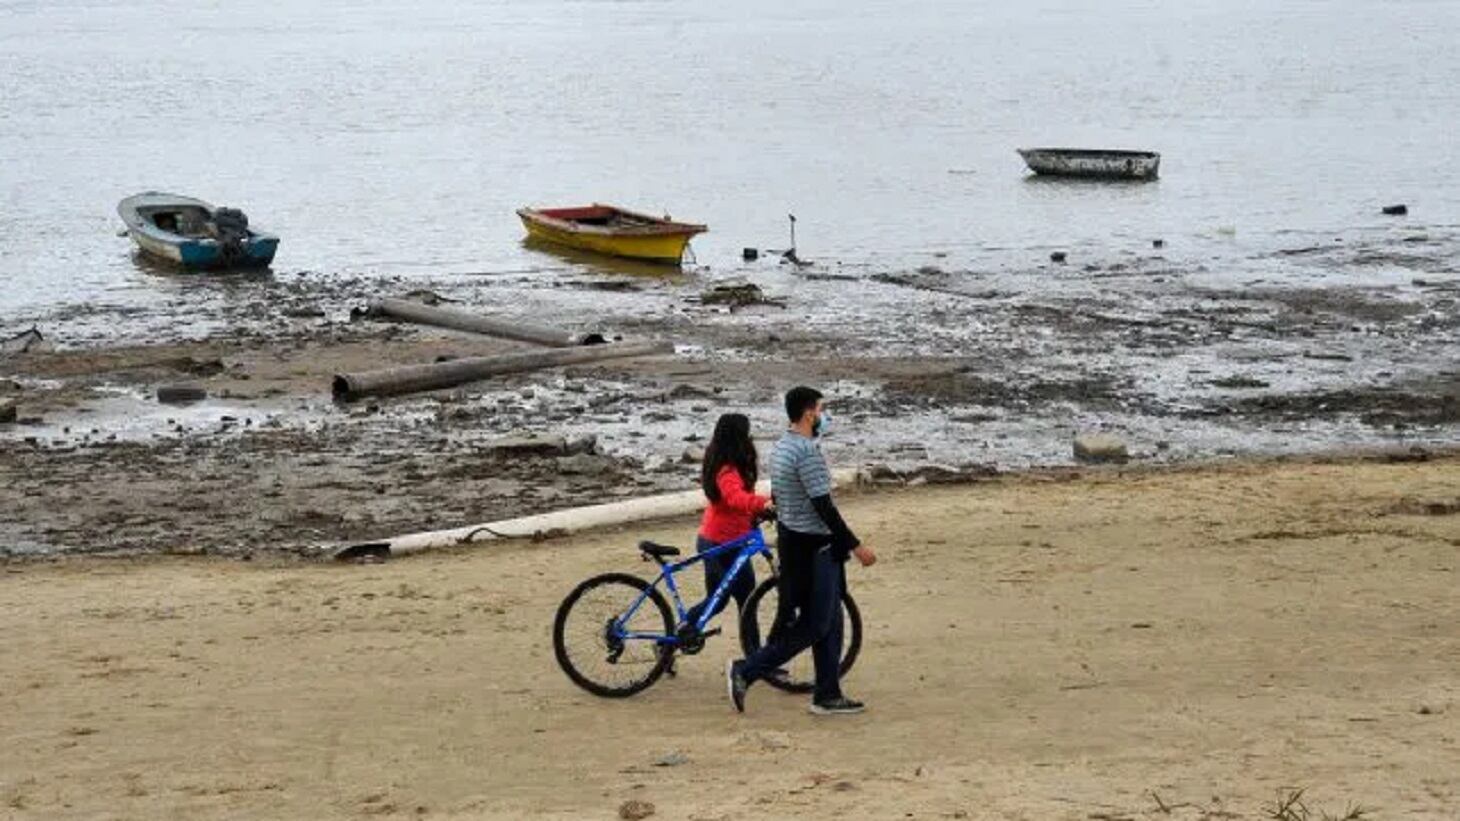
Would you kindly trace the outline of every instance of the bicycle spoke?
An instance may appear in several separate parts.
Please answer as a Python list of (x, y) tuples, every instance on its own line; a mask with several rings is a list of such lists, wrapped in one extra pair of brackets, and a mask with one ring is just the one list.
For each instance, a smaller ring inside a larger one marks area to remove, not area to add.
[(587, 589), (573, 606), (564, 625), (564, 647), (570, 662), (583, 676), (608, 688), (624, 688), (638, 682), (659, 662), (662, 650), (653, 640), (616, 638), (611, 633), (611, 625), (618, 624), (618, 634), (632, 632), (660, 635), (666, 630), (660, 612), (650, 602), (645, 602), (627, 619), (623, 615), (638, 594), (626, 585), (610, 584)]

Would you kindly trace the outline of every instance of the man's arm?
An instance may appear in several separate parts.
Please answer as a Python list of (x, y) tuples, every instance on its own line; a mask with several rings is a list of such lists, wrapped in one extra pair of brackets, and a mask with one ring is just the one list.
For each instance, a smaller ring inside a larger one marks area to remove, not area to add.
[(845, 556), (860, 546), (860, 541), (845, 522), (829, 494), (813, 497), (811, 502), (819, 516), (832, 533), (832, 548), (839, 558)]

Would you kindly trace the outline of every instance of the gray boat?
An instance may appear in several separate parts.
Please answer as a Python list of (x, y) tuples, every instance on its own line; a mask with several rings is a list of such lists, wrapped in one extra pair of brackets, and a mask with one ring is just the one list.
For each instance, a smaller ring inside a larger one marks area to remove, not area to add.
[(1157, 178), (1161, 158), (1158, 152), (1141, 151), (1054, 148), (1018, 149), (1018, 152), (1030, 169), (1039, 175), (1109, 179), (1147, 180)]
[(237, 209), (217, 207), (195, 198), (157, 192), (147, 192), (122, 199), (118, 206), (118, 214), (126, 225), (128, 234), (143, 253), (192, 270), (208, 270), (265, 267), (271, 263), (280, 240), (276, 236), (250, 229), (247, 216)]

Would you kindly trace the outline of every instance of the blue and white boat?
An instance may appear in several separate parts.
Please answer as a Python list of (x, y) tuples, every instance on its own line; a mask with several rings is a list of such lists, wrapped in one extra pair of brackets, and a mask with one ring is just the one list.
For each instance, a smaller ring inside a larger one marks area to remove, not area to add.
[(279, 241), (277, 236), (250, 229), (247, 216), (237, 209), (216, 207), (204, 201), (185, 196), (156, 192), (147, 192), (122, 199), (118, 206), (118, 214), (126, 225), (128, 234), (143, 253), (194, 270), (209, 270), (266, 267), (273, 260)]

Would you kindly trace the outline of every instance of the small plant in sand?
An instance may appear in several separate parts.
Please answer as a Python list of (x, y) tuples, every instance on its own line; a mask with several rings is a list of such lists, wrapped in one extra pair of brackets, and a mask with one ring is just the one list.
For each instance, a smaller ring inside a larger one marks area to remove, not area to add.
[(1284, 789), (1273, 805), (1266, 810), (1267, 816), (1275, 821), (1363, 821), (1370, 818), (1370, 810), (1358, 804), (1352, 804), (1340, 815), (1334, 815), (1322, 810), (1314, 812), (1302, 800), (1306, 788)]

